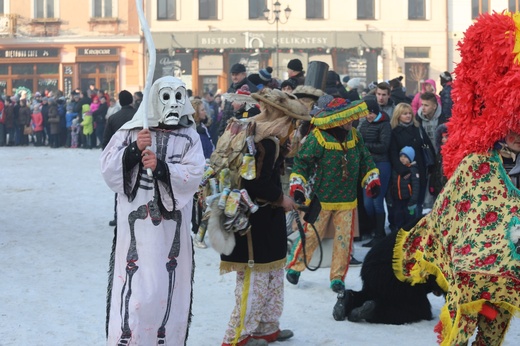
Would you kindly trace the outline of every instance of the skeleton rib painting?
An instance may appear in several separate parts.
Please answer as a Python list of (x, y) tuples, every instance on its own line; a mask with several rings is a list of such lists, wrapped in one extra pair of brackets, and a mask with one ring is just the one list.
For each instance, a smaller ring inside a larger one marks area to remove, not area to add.
[[(101, 168), (103, 177), (108, 186), (118, 194), (116, 239), (111, 270), (110, 292), (108, 299), (108, 345), (183, 345), (186, 341), (191, 310), (192, 281), (193, 277), (193, 250), (190, 228), (192, 201), (201, 179), (205, 162), (199, 136), (193, 128), (191, 115), (193, 110), (186, 94), (185, 86), (178, 78), (164, 77), (159, 79), (152, 85), (149, 96), (142, 101), (149, 103), (147, 108), (142, 104), (132, 120), (125, 124), (113, 137), (101, 155)], [(138, 149), (141, 133), (149, 133), (151, 140), (148, 148), (143, 150)], [(156, 166), (150, 178), (143, 162), (156, 155)], [(146, 108), (150, 109), (148, 116), (149, 130), (143, 129), (142, 120)]]

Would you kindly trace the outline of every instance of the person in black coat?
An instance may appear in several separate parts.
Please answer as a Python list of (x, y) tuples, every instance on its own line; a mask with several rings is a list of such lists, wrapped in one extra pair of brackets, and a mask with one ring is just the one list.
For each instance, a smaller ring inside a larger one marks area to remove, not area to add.
[(440, 76), (440, 83), (443, 89), (439, 93), (441, 101), (442, 111), (446, 118), (448, 119), (452, 116), (452, 111), (453, 101), (451, 96), (452, 88), (452, 81), (453, 81), (451, 73), (445, 70)]
[[(101, 146), (102, 150), (107, 146), (113, 136), (121, 126), (127, 122), (132, 119), (137, 110), (132, 105), (133, 101), (133, 97), (131, 93), (126, 90), (122, 90), (118, 96), (119, 102), (121, 106), (121, 110), (120, 110), (109, 117), (104, 130), (103, 139)], [(115, 194), (114, 217), (113, 221), (108, 222), (110, 226), (117, 226), (117, 194)]]
[[(258, 92), (258, 89), (252, 82), (248, 80), (246, 70), (246, 68), (243, 64), (237, 63), (231, 67), (230, 71), (232, 82), (231, 86), (228, 88), (227, 93), (229, 94), (236, 93), (242, 86), (247, 85), (250, 93)], [(227, 121), (234, 115), (234, 110), (231, 102), (226, 101), (224, 105), (223, 112), (223, 116), (219, 126), (218, 132), (218, 136), (222, 135), (227, 125)]]
[(375, 198), (371, 198), (364, 194), (363, 197), (363, 202), (365, 210), (370, 219), (375, 219), (374, 239), (362, 245), (365, 247), (370, 247), (386, 236), (385, 228), (386, 216), (384, 205), (385, 195), (389, 185), (391, 174), (391, 165), (389, 155), (391, 136), (390, 118), (386, 113), (381, 111), (376, 99), (369, 99), (365, 101), (370, 114), (366, 117), (366, 121), (362, 121), (358, 128), (379, 172), (381, 184), (381, 190), (379, 195)]
[(100, 144), (101, 145), (103, 143), (104, 131), (106, 124), (106, 116), (108, 109), (107, 101), (105, 96), (102, 96), (98, 99), (100, 99), (100, 103), (99, 108), (95, 111), (93, 113), (93, 119), (96, 125), (95, 129), (95, 133), (97, 138), (97, 140)]
[[(404, 176), (410, 173), (409, 168), (401, 163), (399, 159), (399, 153), (401, 149), (406, 146), (412, 147), (416, 154), (415, 160), (419, 171), (419, 176), (420, 185), (419, 196), (417, 202), (416, 215), (421, 216), (426, 192), (427, 184), (428, 167), (426, 167), (422, 153), (423, 144), (429, 145), (429, 148), (434, 148), (432, 143), (416, 118), (410, 105), (405, 103), (401, 103), (396, 106), (391, 123), (392, 131), (390, 149), (390, 157), (392, 168), (400, 175)], [(394, 224), (393, 213), (389, 220), (392, 227)]]

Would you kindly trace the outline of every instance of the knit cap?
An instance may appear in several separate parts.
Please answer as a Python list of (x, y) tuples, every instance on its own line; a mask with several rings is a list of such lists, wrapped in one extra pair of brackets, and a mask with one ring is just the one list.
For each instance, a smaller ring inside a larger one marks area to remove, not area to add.
[(402, 148), (400, 152), (400, 155), (404, 155), (408, 158), (410, 162), (413, 162), (415, 157), (415, 151), (412, 147), (408, 146), (406, 146)]

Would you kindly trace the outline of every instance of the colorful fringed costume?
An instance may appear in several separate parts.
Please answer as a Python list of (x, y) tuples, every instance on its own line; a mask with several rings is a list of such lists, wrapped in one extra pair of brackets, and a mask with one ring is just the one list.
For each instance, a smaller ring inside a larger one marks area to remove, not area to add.
[(400, 229), (394, 252), (394, 272), (400, 280), (415, 283), (425, 282), (430, 275), (434, 275), (438, 284), (446, 293), (446, 303), (441, 312), (440, 321), (436, 328), (440, 345), (465, 345), (479, 326), (474, 345), (498, 345), (502, 343), (511, 318), (520, 308), (520, 213), (520, 192), (507, 175), (498, 152), (493, 149), (495, 143), (504, 138), (511, 131), (520, 135), (520, 70), (517, 55), (520, 51), (520, 14), (495, 13), (482, 16), (468, 29), (460, 46), (462, 60), (455, 70), (453, 115), (448, 124), (449, 139), (442, 149), (445, 173), (450, 179), (437, 199), (432, 211), (408, 232)]

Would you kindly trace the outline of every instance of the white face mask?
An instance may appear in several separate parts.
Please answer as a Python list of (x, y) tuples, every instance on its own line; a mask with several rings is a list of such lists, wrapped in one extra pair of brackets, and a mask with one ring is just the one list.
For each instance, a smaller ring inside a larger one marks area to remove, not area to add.
[(183, 113), (184, 105), (185, 107), (187, 101), (186, 90), (183, 85), (179, 85), (175, 83), (164, 82), (159, 85), (159, 103), (156, 105), (160, 108), (155, 110), (155, 112), (159, 112), (161, 115), (159, 122), (168, 125), (176, 125), (178, 124)]
[[(160, 123), (167, 125), (178, 125), (182, 127), (189, 127), (194, 123), (193, 116), (195, 112), (189, 100), (184, 82), (176, 77), (168, 76), (157, 79), (150, 88), (149, 95), (144, 97), (141, 105), (131, 121), (124, 124), (121, 129), (131, 129), (143, 126), (143, 119), (145, 115), (145, 108), (149, 109), (148, 110), (147, 118), (149, 127), (156, 127)], [(144, 107), (147, 103), (148, 107)]]

